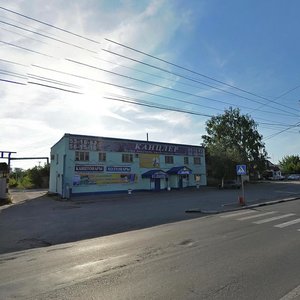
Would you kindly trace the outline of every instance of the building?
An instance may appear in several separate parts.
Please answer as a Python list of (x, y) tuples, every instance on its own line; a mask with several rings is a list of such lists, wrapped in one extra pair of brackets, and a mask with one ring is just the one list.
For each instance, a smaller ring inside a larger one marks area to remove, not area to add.
[(205, 155), (204, 148), (200, 146), (134, 140), (66, 134), (51, 148), (50, 180), (49, 187), (49, 192), (57, 193), (63, 197), (68, 197), (70, 192), (74, 195), (79, 194), (126, 191), (131, 190), (157, 190), (189, 187), (194, 186), (206, 185), (206, 178)]

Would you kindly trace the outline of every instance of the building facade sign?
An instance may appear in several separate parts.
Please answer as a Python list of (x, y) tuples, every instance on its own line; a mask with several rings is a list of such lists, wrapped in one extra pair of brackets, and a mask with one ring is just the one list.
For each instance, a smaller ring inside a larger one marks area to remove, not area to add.
[(86, 173), (86, 172), (90, 173), (97, 172), (103, 172), (104, 170), (104, 166), (100, 165), (75, 165), (75, 172), (82, 172)]
[(79, 151), (90, 151), (113, 152), (143, 153), (160, 154), (178, 155), (197, 156), (203, 156), (203, 148), (199, 146), (177, 145), (168, 144), (151, 142), (141, 142), (113, 140), (109, 140), (104, 138), (80, 137), (75, 137), (69, 136), (69, 149)]
[(154, 179), (163, 179), (169, 177), (167, 176), (169, 175), (164, 172), (159, 172), (159, 171), (155, 173), (152, 175), (153, 180)]
[(112, 173), (130, 173), (131, 171), (131, 167), (127, 166), (107, 166), (106, 169), (107, 172)]

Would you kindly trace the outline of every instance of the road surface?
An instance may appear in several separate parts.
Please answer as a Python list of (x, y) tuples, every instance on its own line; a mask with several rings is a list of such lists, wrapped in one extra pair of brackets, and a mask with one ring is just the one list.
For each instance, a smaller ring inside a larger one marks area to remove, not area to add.
[(230, 212), (188, 220), (92, 239), (0, 255), (0, 299), (6, 299), (214, 299), (244, 299), (283, 300), (300, 299), (300, 201), (293, 201), (284, 203), (235, 212)]

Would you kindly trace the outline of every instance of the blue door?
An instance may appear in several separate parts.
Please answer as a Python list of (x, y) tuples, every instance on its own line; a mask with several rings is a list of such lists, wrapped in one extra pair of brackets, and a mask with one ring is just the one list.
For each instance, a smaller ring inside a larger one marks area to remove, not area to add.
[(180, 189), (184, 188), (183, 187), (183, 179), (181, 175), (179, 175), (179, 180), (178, 184)]
[(160, 190), (161, 188), (160, 182), (160, 178), (155, 178), (155, 190)]

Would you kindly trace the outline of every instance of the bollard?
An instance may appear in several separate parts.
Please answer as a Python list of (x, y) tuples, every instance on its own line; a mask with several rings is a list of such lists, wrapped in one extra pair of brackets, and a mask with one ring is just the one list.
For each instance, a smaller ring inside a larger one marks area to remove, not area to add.
[(245, 205), (245, 201), (243, 196), (239, 196), (239, 203), (242, 207), (243, 206)]

